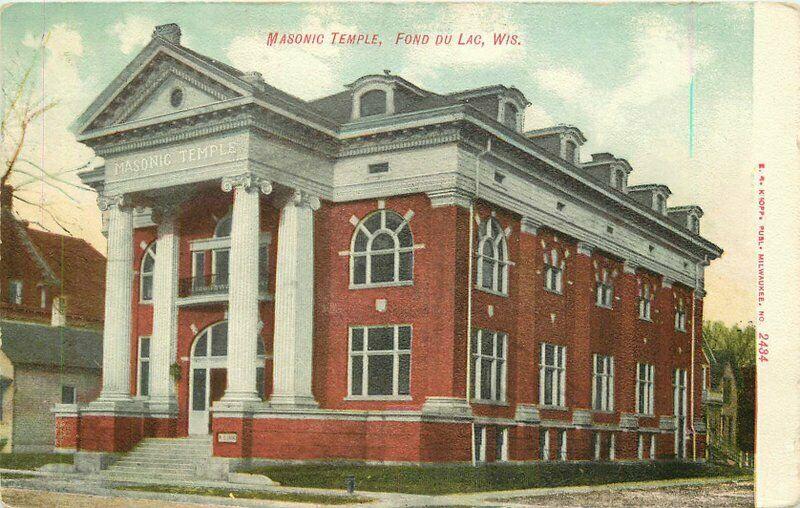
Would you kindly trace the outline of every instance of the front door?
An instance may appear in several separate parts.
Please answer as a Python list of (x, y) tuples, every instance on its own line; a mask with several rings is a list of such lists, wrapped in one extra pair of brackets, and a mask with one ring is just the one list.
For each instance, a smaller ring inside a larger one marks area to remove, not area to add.
[[(214, 403), (222, 398), (227, 387), (227, 321), (222, 321), (207, 328), (196, 337), (191, 350), (189, 385), (189, 392), (188, 431), (190, 435), (206, 435), (210, 433), (210, 408)], [(257, 336), (257, 356), (252, 360), (256, 365), (256, 376), (263, 380), (265, 355), (263, 343)]]

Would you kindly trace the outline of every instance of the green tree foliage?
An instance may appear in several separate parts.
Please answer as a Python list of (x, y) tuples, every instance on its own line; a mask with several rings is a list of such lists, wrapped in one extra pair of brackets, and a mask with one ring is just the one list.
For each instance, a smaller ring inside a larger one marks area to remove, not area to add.
[(755, 349), (755, 327), (750, 323), (743, 328), (737, 325), (728, 326), (719, 321), (705, 321), (703, 327), (703, 339), (706, 345), (715, 357), (718, 363), (722, 364), (726, 361), (730, 361), (735, 370), (739, 370), (743, 368), (753, 366), (756, 358)]

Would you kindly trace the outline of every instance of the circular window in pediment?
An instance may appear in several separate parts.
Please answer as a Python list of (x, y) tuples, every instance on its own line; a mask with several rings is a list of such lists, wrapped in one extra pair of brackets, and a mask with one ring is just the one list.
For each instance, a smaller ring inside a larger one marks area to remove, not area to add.
[(176, 88), (172, 90), (170, 97), (170, 103), (173, 107), (177, 108), (182, 104), (184, 95), (182, 89)]

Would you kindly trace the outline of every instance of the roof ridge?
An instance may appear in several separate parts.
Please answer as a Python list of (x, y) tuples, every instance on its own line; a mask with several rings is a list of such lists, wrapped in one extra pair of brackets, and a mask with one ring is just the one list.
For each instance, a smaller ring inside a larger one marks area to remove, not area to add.
[(31, 240), (28, 231), (28, 227), (23, 227), (21, 222), (15, 219), (12, 221), (14, 227), (21, 242), (25, 247), (40, 267), (45, 277), (49, 279), (48, 282), (58, 285), (60, 285), (61, 281), (56, 275), (52, 267), (48, 264), (46, 260), (39, 250)]

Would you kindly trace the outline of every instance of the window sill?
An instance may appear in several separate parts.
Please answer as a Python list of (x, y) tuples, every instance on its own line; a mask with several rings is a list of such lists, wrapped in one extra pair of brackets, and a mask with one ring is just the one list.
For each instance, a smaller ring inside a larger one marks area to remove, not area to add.
[(599, 308), (610, 310), (611, 310), (614, 308), (610, 305), (596, 304), (596, 307)]
[(651, 323), (653, 322), (652, 318), (647, 318), (639, 316), (639, 320)]
[(370, 289), (378, 288), (401, 287), (413, 286), (413, 280), (408, 281), (386, 282), (377, 283), (352, 284), (348, 285), (350, 290)]
[(139, 303), (141, 305), (153, 305), (153, 300), (151, 299), (149, 300), (140, 300)]
[(604, 410), (602, 409), (592, 409), (593, 414), (594, 413), (611, 415), (615, 414), (615, 410), (613, 409)]
[(508, 401), (498, 401), (483, 399), (470, 399), (470, 403), (475, 404), (484, 405), (499, 406), (508, 407), (509, 405)]
[(687, 330), (685, 329), (676, 328), (675, 331), (678, 332), (683, 333), (687, 333)]
[(539, 404), (538, 409), (552, 410), (567, 411), (568, 407), (567, 406), (553, 405)]
[(652, 413), (637, 413), (634, 415), (638, 418), (654, 418), (656, 414)]
[(502, 297), (508, 297), (508, 293), (507, 292), (505, 293), (488, 288), (486, 288), (476, 284), (474, 288), (480, 291)]
[(383, 396), (379, 395), (375, 395), (371, 396), (347, 396), (342, 400), (349, 401), (411, 401), (412, 399), (411, 395), (400, 395), (396, 396), (390, 395)]
[(559, 291), (545, 287), (544, 286), (544, 290), (549, 293), (560, 296), (563, 296), (563, 290)]

